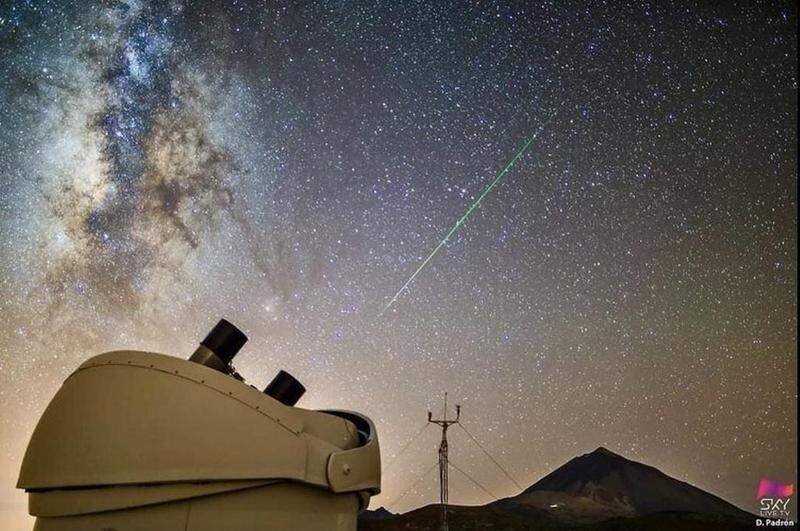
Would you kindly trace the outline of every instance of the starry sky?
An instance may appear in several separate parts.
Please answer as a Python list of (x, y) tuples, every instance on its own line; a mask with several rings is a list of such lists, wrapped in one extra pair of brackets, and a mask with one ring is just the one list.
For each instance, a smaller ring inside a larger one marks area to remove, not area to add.
[[(128, 348), (187, 356), (219, 317), (229, 318), (252, 338), (235, 362), (240, 373), (261, 388), (281, 367), (296, 375), (309, 390), (301, 406), (355, 409), (376, 420), (389, 473), (373, 506), (390, 503), (436, 460), (437, 435), (431, 427), (393, 464), (393, 457), (424, 425), (428, 408), (440, 409), (444, 390), (461, 405), (464, 425), (525, 486), (564, 462), (601, 445), (661, 469), (753, 511), (759, 478), (796, 482), (797, 12), (796, 2), (238, 2), (65, 2), (4, 1), (0, 7), (0, 312), (0, 515), (25, 514), (24, 497), (13, 489), (25, 444), (40, 414), (65, 377), (87, 357), (106, 350)], [(386, 313), (380, 311), (525, 141), (538, 129), (542, 132), (523, 157)], [(500, 498), (518, 491), (458, 429), (451, 434), (451, 460)], [(452, 472), (451, 503), (484, 503), (492, 498)], [(398, 512), (435, 500), (434, 473), (393, 507)]]

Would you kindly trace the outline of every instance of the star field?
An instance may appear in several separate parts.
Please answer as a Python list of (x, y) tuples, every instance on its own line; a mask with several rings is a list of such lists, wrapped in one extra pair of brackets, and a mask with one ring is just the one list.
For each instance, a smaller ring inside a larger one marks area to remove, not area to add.
[[(679, 2), (495, 2), (450, 4), (431, 2), (130, 2), (7, 2), (0, 9), (0, 398), (1, 501), (16, 518), (26, 510), (12, 489), (26, 442), (42, 410), (67, 375), (89, 356), (111, 349), (151, 350), (186, 357), (219, 317), (228, 318), (252, 338), (235, 362), (240, 373), (261, 388), (283, 367), (309, 388), (301, 407), (356, 409), (376, 420), (386, 465), (425, 421), (427, 409), (439, 411), (444, 390), (461, 406), (465, 424), (525, 487), (572, 457), (601, 446), (645, 462), (752, 511), (757, 480), (766, 477), (796, 483), (797, 5), (790, 2), (749, 2), (709, 5)], [(383, 316), (383, 307), (525, 141), (554, 114), (523, 158)], [(373, 506), (390, 503), (434, 462), (437, 438), (429, 428), (390, 471)], [(451, 459), (500, 497), (517, 493), (462, 432), (451, 439)], [(485, 503), (487, 494), (454, 476), (449, 499), (455, 503)], [(434, 477), (390, 509), (406, 510), (435, 500)]]

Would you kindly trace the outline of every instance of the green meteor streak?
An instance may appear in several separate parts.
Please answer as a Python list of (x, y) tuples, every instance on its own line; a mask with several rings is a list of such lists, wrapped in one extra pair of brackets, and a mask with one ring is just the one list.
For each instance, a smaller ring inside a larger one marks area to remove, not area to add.
[(553, 116), (551, 115), (539, 129), (522, 147), (516, 154), (485, 189), (449, 231), (446, 235), (432, 251), (422, 262), (416, 270), (408, 279), (379, 314), (381, 316), (397, 301), (400, 296), (410, 285), (418, 275), (455, 233), (467, 220), (475, 209), (479, 206), (485, 197), (501, 182), (504, 177), (514, 166), (519, 161)]

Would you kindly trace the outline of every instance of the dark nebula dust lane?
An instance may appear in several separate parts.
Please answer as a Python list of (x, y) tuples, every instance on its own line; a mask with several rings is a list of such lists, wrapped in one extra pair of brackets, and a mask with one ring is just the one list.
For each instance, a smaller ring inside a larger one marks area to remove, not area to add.
[[(448, 5), (432, 2), (76, 2), (11, 0), (0, 4), (0, 420), (2, 503), (20, 500), (11, 490), (29, 432), (55, 389), (84, 358), (104, 350), (129, 348), (187, 355), (218, 317), (228, 318), (253, 338), (239, 358), (239, 371), (260, 387), (281, 367), (295, 374), (310, 389), (301, 406), (358, 409), (377, 421), (386, 460), (399, 451), (448, 389), (467, 426), (525, 486), (576, 455), (603, 446), (663, 470), (751, 510), (760, 478), (791, 482), (796, 479), (797, 5), (792, 2), (702, 4), (683, 2), (545, 3), (493, 2)], [(387, 476), (377, 506), (395, 498), (435, 460), (433, 439), (416, 447)], [(393, 304), (391, 299), (554, 109), (557, 113), (523, 157), (439, 249)], [(454, 435), (450, 455), (500, 496), (515, 494), (469, 444)], [(483, 492), (454, 482), (449, 496), (453, 503), (483, 503)], [(415, 489), (396, 510), (405, 510), (435, 499), (434, 483)]]

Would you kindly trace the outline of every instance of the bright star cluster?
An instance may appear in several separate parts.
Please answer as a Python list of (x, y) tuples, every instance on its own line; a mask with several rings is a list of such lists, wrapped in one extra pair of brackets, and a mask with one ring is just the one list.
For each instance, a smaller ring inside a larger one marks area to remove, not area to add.
[[(751, 509), (760, 477), (796, 483), (797, 5), (793, 2), (700, 3), (682, 2), (197, 2), (140, 0), (79, 2), (13, 0), (0, 5), (0, 383), (1, 516), (15, 519), (26, 510), (12, 490), (25, 445), (39, 415), (66, 376), (89, 356), (111, 349), (140, 349), (187, 356), (219, 317), (228, 318), (252, 338), (235, 362), (240, 373), (261, 388), (279, 368), (289, 370), (310, 389), (300, 406), (359, 410), (377, 421), (386, 465), (425, 422), (427, 409), (439, 410), (445, 389), (470, 430), (526, 486), (577, 454), (605, 446)], [(384, 492), (372, 505), (390, 504), (434, 462), (437, 438), (429, 428), (384, 478)], [(381, 310), (522, 145), (550, 116), (554, 116), (518, 163), (383, 315)], [(451, 459), (500, 497), (517, 493), (462, 432), (452, 432)], [(449, 497), (455, 504), (488, 502), (486, 494), (454, 474)], [(436, 500), (433, 477), (390, 509), (403, 510)]]

